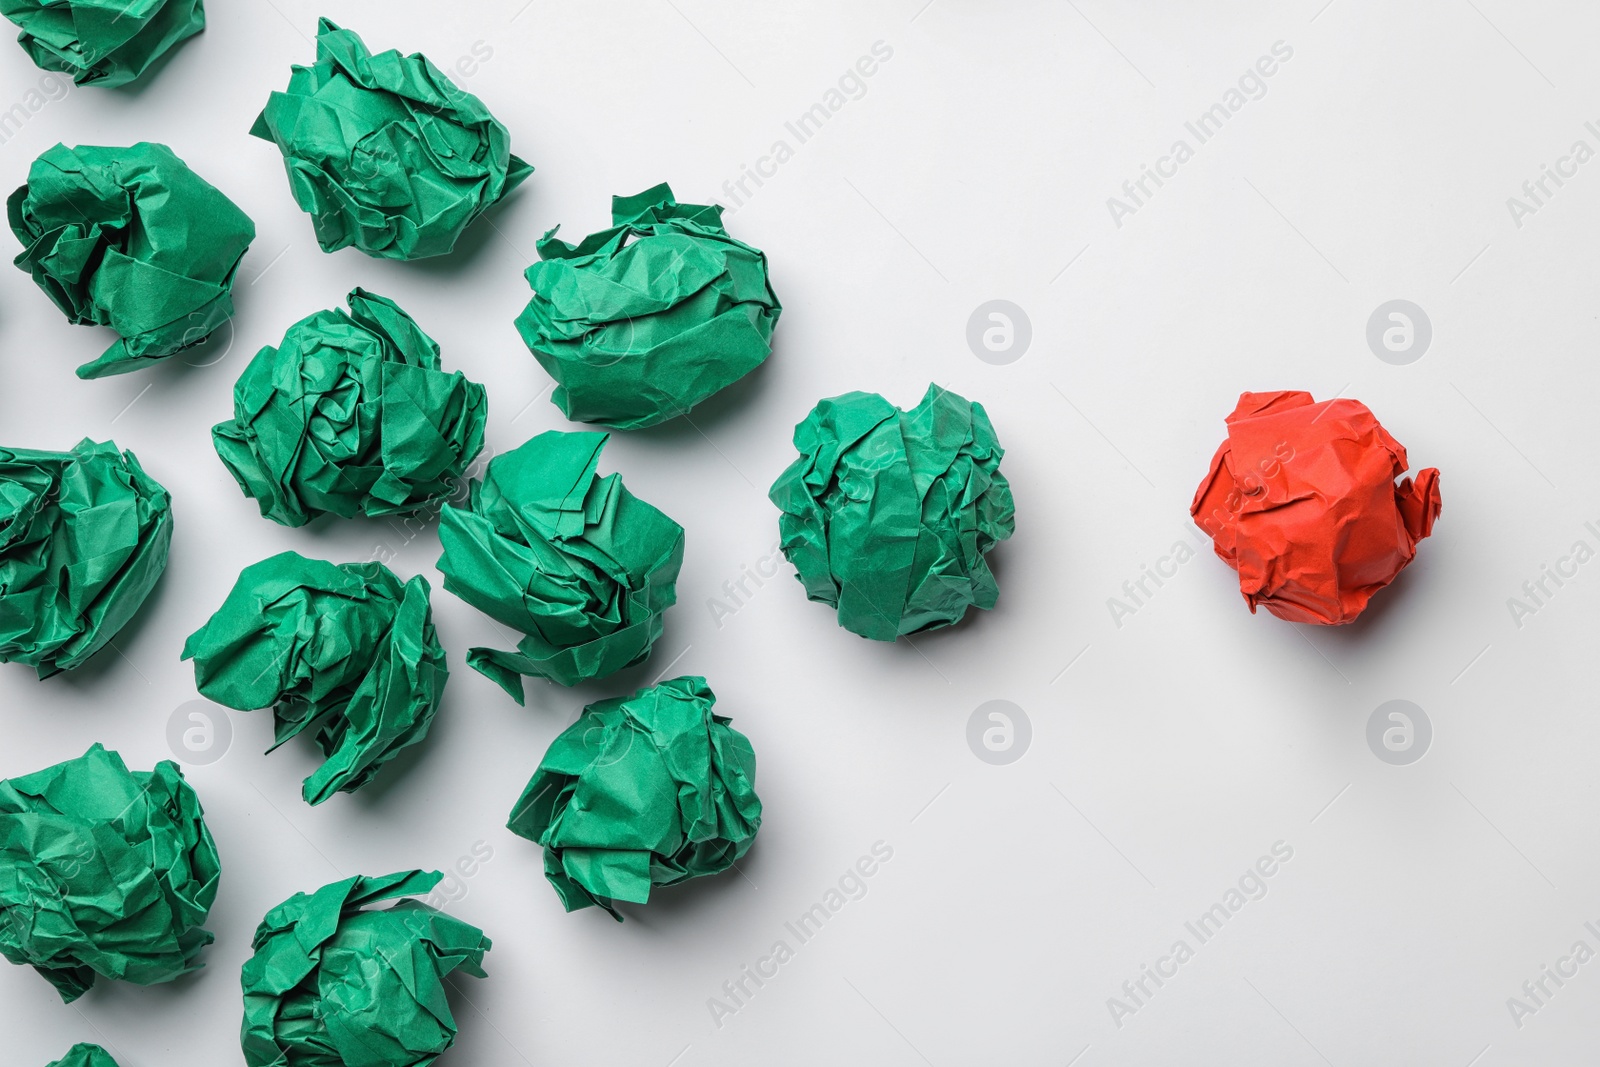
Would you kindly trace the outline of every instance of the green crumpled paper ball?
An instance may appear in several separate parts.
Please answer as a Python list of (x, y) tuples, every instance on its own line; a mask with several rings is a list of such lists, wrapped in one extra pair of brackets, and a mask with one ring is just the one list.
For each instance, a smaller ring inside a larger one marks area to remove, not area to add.
[(553, 741), (512, 812), (507, 828), (544, 847), (545, 874), (569, 912), (597, 904), (621, 921), (614, 902), (647, 903), (652, 886), (665, 886), (727, 870), (749, 851), (761, 823), (762, 805), (754, 790), (756, 760), (749, 740), (712, 710), (716, 697), (702, 676), (684, 676), (585, 707), (579, 719)]
[(663, 631), (662, 613), (676, 601), (675, 583), (683, 561), (684, 529), (659, 510), (629, 493), (618, 474), (597, 477), (599, 455), (609, 437), (607, 433), (548, 431), (491, 460), (483, 480), (471, 482), (467, 507), (444, 506), (439, 529), (443, 552), (438, 563), (446, 589), (503, 624), (526, 634), (515, 653), (483, 648), (470, 648), (467, 662), (523, 704), (522, 675), (547, 678), (569, 686), (608, 675), (644, 660)]
[(456, 970), (483, 978), (482, 960), (492, 943), (483, 931), (417, 900), (403, 900), (383, 910), (367, 908), (378, 901), (427, 893), (442, 879), (441, 873), (415, 870), (373, 878), (354, 877), (327, 885), (309, 895), (298, 893), (268, 913), (253, 936), (254, 955), (242, 966), (243, 1008), (241, 1043), (247, 1067), (426, 1067), (453, 1043), (457, 1028), (447, 1000), (444, 978)]
[(987, 610), (997, 602), (998, 586), (984, 555), (1015, 532), (1014, 505), (1009, 483), (999, 469), (1003, 451), (983, 406), (932, 384), (919, 405), (906, 413), (875, 393), (854, 392), (821, 401), (795, 429), (793, 440), (800, 455), (776, 480), (768, 496), (779, 507), (781, 547), (810, 599), (836, 607), (839, 624), (860, 636), (884, 641), (956, 623), (972, 605)]
[(176, 44), (204, 30), (205, 16), (202, 0), (0, 0), (0, 14), (21, 28), (18, 41), (40, 69), (70, 74), (76, 84), (116, 87), (133, 81)]
[(361, 514), (374, 517), (408, 513), (455, 492), (465, 470), (482, 448), (487, 408), (485, 389), (459, 372), (442, 372), (438, 345), (393, 301), (356, 287), (346, 298), (351, 310), (322, 310), (291, 326), (278, 347), (263, 346), (242, 374), (234, 389), (235, 419), (213, 427), (214, 448), (246, 495), (257, 499), (263, 517), (296, 528), (327, 511), (346, 518)]
[(197, 689), (207, 698), (236, 710), (274, 709), (275, 741), (270, 752), (312, 726), (326, 762), (303, 783), (303, 799), (316, 806), (336, 792), (354, 792), (401, 750), (425, 739), (442, 697), (449, 670), (431, 618), (429, 583), (420, 574), (404, 583), (380, 562), (335, 564), (289, 551), (245, 567), (219, 611), (186, 641), (181, 659), (193, 659)]
[(45, 1067), (119, 1067), (113, 1057), (100, 1046), (88, 1043), (77, 1043), (61, 1058)]
[(53, 146), (32, 162), (27, 183), (13, 192), (7, 203), (10, 228), (24, 247), (13, 263), (27, 271), (73, 324), (106, 325), (122, 336), (96, 359), (77, 368), (78, 378), (93, 379), (146, 367), (204, 341), (233, 315), (231, 291), (240, 261), (255, 235), (254, 222), (221, 192), (198, 176), (165, 145), (141, 142), (128, 147)]
[(558, 383), (551, 399), (569, 419), (627, 429), (647, 428), (681, 415), (759, 366), (771, 353), (770, 339), (782, 308), (769, 283), (766, 254), (729, 236), (721, 223), (722, 207), (677, 203), (665, 182), (632, 197), (613, 197), (613, 228), (592, 234), (575, 247), (555, 238), (552, 228), (536, 246), (541, 259), (524, 272), (535, 294), (516, 321), (517, 330), (540, 364)]
[(170, 493), (144, 471), (132, 452), (119, 452), (115, 444), (83, 440), (69, 453), (0, 448), (0, 662), (21, 662), (34, 667), (41, 679), (80, 666), (114, 637), (143, 604), (166, 568), (173, 526)]
[(145, 985), (170, 981), (202, 966), (197, 957), (214, 936), (202, 927), (218, 890), (221, 865), (198, 799), (173, 761), (161, 761), (149, 772), (130, 772), (117, 753), (94, 743), (83, 756), (26, 776), (0, 781), (0, 953), (13, 963), (32, 965), (70, 1004), (102, 977)]
[(509, 133), (477, 97), (460, 89), (420, 53), (404, 57), (395, 49), (372, 56), (359, 36), (325, 18), (319, 21), (316, 63), (293, 67), (286, 92), (273, 92), (249, 133), (279, 146), (296, 203), (311, 216), (319, 246), (327, 253), (353, 245), (373, 257), (409, 260), (449, 253), (467, 226), (529, 176), (534, 169), (509, 151)]

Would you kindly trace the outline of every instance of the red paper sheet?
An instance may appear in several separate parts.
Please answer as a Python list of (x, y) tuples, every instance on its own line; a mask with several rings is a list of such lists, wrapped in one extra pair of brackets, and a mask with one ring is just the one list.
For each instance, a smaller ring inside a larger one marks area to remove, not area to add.
[(1408, 467), (1405, 449), (1385, 430), (1366, 406), (1348, 398), (1317, 403), (1303, 390), (1243, 394), (1227, 421), (1228, 438), (1218, 449), (1190, 507), (1195, 522), (1212, 537), (1216, 554), (1238, 572), (1241, 591), (1253, 612), (1261, 605), (1277, 617), (1296, 622), (1330, 625), (1352, 622), (1365, 608), (1373, 594), (1391, 582), (1414, 557), (1416, 542), (1429, 535), (1441, 508), (1438, 469), (1428, 468), (1395, 484)]

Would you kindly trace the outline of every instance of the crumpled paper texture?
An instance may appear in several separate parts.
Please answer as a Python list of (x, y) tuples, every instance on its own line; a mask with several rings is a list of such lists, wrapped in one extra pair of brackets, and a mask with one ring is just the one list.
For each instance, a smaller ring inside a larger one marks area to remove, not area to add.
[(317, 241), (326, 253), (352, 245), (373, 257), (410, 260), (450, 253), (467, 226), (529, 176), (534, 168), (509, 152), (510, 134), (477, 97), (460, 89), (420, 53), (403, 57), (396, 49), (372, 55), (358, 35), (324, 18), (319, 23), (315, 64), (293, 66), (287, 91), (273, 93), (249, 132), (280, 148), (295, 202), (312, 217)]
[(142, 369), (204, 341), (234, 314), (231, 292), (241, 259), (255, 236), (254, 222), (221, 192), (198, 176), (165, 145), (143, 142), (124, 147), (54, 145), (32, 163), (27, 182), (12, 193), (7, 204), (11, 230), (24, 247), (13, 263), (27, 271), (74, 325), (95, 324), (111, 327), (121, 337), (96, 359), (77, 368), (78, 378), (91, 379)]
[(0, 448), (0, 662), (21, 662), (34, 667), (41, 679), (80, 666), (116, 636), (143, 604), (166, 568), (173, 526), (170, 493), (144, 471), (132, 452), (120, 452), (113, 442), (97, 443), (85, 438), (70, 453)]
[(83, 756), (26, 776), (0, 781), (0, 952), (13, 963), (32, 965), (69, 1004), (90, 988), (98, 977), (146, 985), (167, 982), (200, 967), (199, 952), (214, 939), (203, 926), (218, 889), (221, 865), (198, 799), (173, 761), (161, 761), (149, 772), (129, 771), (119, 754), (94, 743)]
[(481, 978), (486, 976), (481, 963), (492, 942), (481, 930), (417, 900), (402, 900), (388, 908), (374, 909), (368, 906), (392, 898), (427, 894), (442, 878), (440, 872), (414, 870), (377, 877), (353, 877), (324, 886), (311, 894), (298, 893), (268, 913), (253, 936), (254, 955), (242, 966), (243, 1008), (241, 1043), (247, 1067), (427, 1067), (453, 1043), (457, 1029), (447, 998), (444, 978), (457, 970)]
[(1009, 483), (999, 469), (1003, 451), (983, 406), (931, 384), (920, 404), (907, 413), (875, 393), (854, 392), (821, 401), (793, 432), (799, 456), (777, 479), (768, 495), (780, 510), (781, 547), (810, 599), (835, 607), (839, 624), (860, 636), (885, 641), (957, 623), (970, 607), (993, 608), (999, 588), (984, 556), (1015, 531), (1015, 508)]
[(1233, 413), (1227, 417), (1228, 434), (1197, 490), (1190, 509), (1195, 522), (1213, 538), (1215, 553), (1238, 572), (1240, 589), (1253, 614), (1258, 606), (1287, 621), (1326, 625), (1342, 624), (1356, 620), (1376, 592), (1389, 584), (1414, 557), (1416, 543), (1429, 535), (1441, 509), (1438, 469), (1430, 468), (1394, 484), (1408, 468), (1406, 452), (1359, 400), (1337, 399), (1318, 403), (1305, 391), (1243, 392)]
[(62, 1058), (47, 1065), (47, 1067), (119, 1067), (111, 1055), (98, 1045), (86, 1043), (74, 1044)]
[(237, 710), (274, 709), (275, 741), (269, 752), (310, 727), (327, 761), (303, 783), (303, 798), (312, 806), (364, 785), (401, 750), (425, 739), (442, 697), (449, 670), (431, 616), (429, 583), (420, 574), (404, 582), (378, 562), (338, 564), (307, 558), (291, 550), (244, 568), (221, 608), (186, 642), (181, 658), (193, 659), (197, 689), (207, 698)]
[(750, 741), (712, 710), (716, 697), (702, 676), (683, 676), (638, 691), (631, 696), (593, 703), (552, 743), (511, 814), (508, 829), (544, 847), (545, 873), (569, 912), (597, 904), (622, 922), (614, 902), (647, 903), (652, 886), (665, 886), (727, 870), (749, 851), (761, 823), (762, 805), (754, 789), (756, 762)]
[(769, 283), (766, 254), (729, 236), (721, 222), (722, 207), (677, 203), (665, 182), (632, 197), (613, 197), (613, 225), (574, 246), (555, 238), (552, 228), (536, 246), (541, 259), (524, 273), (535, 294), (516, 321), (517, 329), (539, 363), (558, 383), (551, 399), (569, 419), (627, 429), (650, 427), (683, 414), (754, 369), (768, 357), (781, 306)]
[(134, 81), (173, 46), (205, 29), (205, 16), (202, 0), (0, 0), (0, 14), (20, 28), (19, 43), (41, 69), (70, 74), (76, 84), (115, 87)]
[(443, 372), (438, 345), (393, 301), (356, 287), (347, 298), (350, 310), (322, 310), (291, 326), (278, 347), (263, 346), (240, 377), (234, 389), (235, 419), (213, 427), (213, 442), (220, 458), (248, 497), (257, 499), (263, 516), (286, 526), (300, 527), (319, 514), (379, 517), (407, 513), (456, 492), (463, 473), (482, 448), (487, 409), (485, 389), (459, 372)]
[(446, 589), (503, 624), (526, 634), (515, 653), (473, 647), (467, 662), (523, 704), (522, 675), (547, 678), (568, 686), (609, 675), (643, 660), (663, 631), (662, 613), (676, 601), (675, 583), (684, 558), (683, 527), (625, 489), (619, 474), (596, 475), (600, 454), (609, 437), (607, 433), (549, 431), (490, 461), (484, 480), (471, 482), (466, 508), (443, 507), (439, 530), (443, 552), (438, 563)]

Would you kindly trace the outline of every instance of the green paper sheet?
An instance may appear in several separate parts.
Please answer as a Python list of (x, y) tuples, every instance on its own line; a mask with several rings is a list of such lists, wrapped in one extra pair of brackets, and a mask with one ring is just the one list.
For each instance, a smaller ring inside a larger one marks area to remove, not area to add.
[(383, 909), (368, 906), (392, 898), (427, 894), (442, 878), (441, 873), (413, 870), (374, 878), (356, 877), (329, 884), (311, 894), (298, 893), (269, 912), (255, 932), (252, 957), (244, 964), (241, 976), (244, 1006), (241, 1043), (247, 1067), (427, 1067), (453, 1043), (457, 1029), (446, 995), (445, 977), (458, 970), (479, 978), (486, 976), (481, 963), (492, 942), (481, 930), (417, 900), (404, 900)]
[(380, 562), (335, 564), (286, 551), (245, 568), (220, 609), (185, 644), (181, 659), (193, 659), (197, 689), (207, 698), (237, 710), (274, 709), (275, 741), (269, 752), (310, 727), (327, 761), (303, 783), (303, 798), (314, 806), (338, 792), (352, 792), (371, 780), (381, 766), (406, 747), (424, 741), (442, 697), (449, 670), (431, 618), (429, 583), (420, 574), (404, 583)]
[(770, 285), (765, 253), (730, 237), (721, 223), (722, 207), (677, 203), (665, 182), (632, 197), (613, 197), (613, 226), (571, 246), (548, 232), (536, 247), (541, 258), (524, 273), (535, 294), (516, 321), (517, 329), (539, 363), (558, 383), (551, 399), (569, 419), (626, 429), (649, 427), (683, 414), (753, 370), (768, 357), (781, 306)]
[(27, 271), (72, 323), (109, 326), (121, 336), (96, 359), (77, 368), (79, 378), (92, 379), (147, 367), (204, 341), (233, 315), (231, 291), (240, 261), (255, 235), (254, 222), (222, 193), (199, 177), (165, 145), (143, 142), (128, 147), (54, 146), (33, 161), (26, 184), (14, 191), (8, 201), (9, 227), (24, 247), (14, 264)]
[(487, 410), (485, 389), (459, 372), (442, 372), (438, 345), (393, 301), (356, 287), (348, 296), (349, 314), (339, 308), (315, 313), (290, 327), (278, 347), (262, 347), (240, 377), (234, 389), (235, 418), (212, 428), (216, 451), (246, 495), (257, 499), (263, 516), (288, 527), (302, 526), (319, 514), (383, 516), (407, 513), (458, 491), (463, 472), (481, 450)]
[(39, 68), (70, 74), (76, 84), (109, 87), (124, 85), (140, 77), (161, 56), (182, 41), (202, 31), (206, 23), (202, 0), (0, 0), (0, 14), (22, 29), (17, 40)]
[(119, 452), (114, 443), (84, 440), (68, 453), (0, 448), (0, 662), (21, 662), (34, 667), (41, 679), (79, 666), (115, 637), (141, 606), (165, 570), (172, 533), (171, 495), (144, 471), (132, 452)]
[(111, 1055), (98, 1045), (86, 1043), (80, 1043), (73, 1046), (62, 1058), (47, 1065), (47, 1067), (119, 1067)]
[(665, 886), (728, 869), (749, 851), (761, 823), (762, 805), (754, 790), (756, 763), (749, 739), (729, 726), (730, 718), (712, 712), (716, 698), (703, 677), (685, 675), (619, 698), (592, 703), (550, 746), (512, 812), (507, 828), (544, 847), (545, 874), (569, 912), (597, 904), (622, 922), (614, 902), (647, 903), (652, 886)]
[(675, 602), (675, 586), (684, 552), (684, 529), (660, 511), (630, 494), (617, 474), (597, 477), (599, 455), (609, 437), (607, 433), (549, 431), (490, 461), (484, 480), (471, 482), (467, 508), (444, 506), (439, 522), (445, 588), (503, 624), (526, 634), (515, 653), (473, 647), (467, 662), (523, 704), (522, 675), (547, 678), (568, 686), (610, 674), (644, 660), (663, 631), (662, 613)]
[(161, 761), (149, 772), (130, 772), (119, 755), (95, 743), (83, 756), (26, 776), (0, 781), (0, 953), (13, 963), (32, 965), (69, 1004), (92, 986), (97, 976), (147, 985), (170, 981), (201, 966), (199, 953), (214, 937), (202, 927), (217, 893), (221, 866), (197, 797), (173, 761)]
[(394, 49), (373, 56), (358, 35), (324, 18), (319, 23), (315, 64), (293, 67), (287, 91), (273, 93), (249, 132), (280, 147), (295, 202), (311, 216), (320, 247), (328, 253), (352, 245), (373, 257), (410, 260), (450, 253), (467, 226), (529, 176), (534, 168), (510, 153), (508, 132), (477, 97), (460, 89), (420, 53), (404, 56)]
[(1015, 532), (1014, 505), (1009, 484), (999, 469), (1003, 452), (983, 406), (931, 384), (919, 406), (905, 413), (877, 394), (854, 392), (821, 401), (793, 432), (799, 456), (778, 478), (768, 495), (780, 510), (781, 546), (810, 599), (836, 607), (839, 625), (861, 636), (884, 641), (956, 623), (971, 606), (989, 610), (997, 602), (998, 586), (984, 555)]

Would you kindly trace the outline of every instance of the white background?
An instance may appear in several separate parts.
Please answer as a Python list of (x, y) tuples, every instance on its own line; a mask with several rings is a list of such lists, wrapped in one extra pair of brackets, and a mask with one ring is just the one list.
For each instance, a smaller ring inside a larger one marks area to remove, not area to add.
[[(138, 375), (81, 383), (71, 371), (110, 343), (107, 331), (68, 326), (22, 271), (0, 273), (0, 440), (62, 450), (86, 435), (131, 448), (176, 498), (172, 564), (146, 608), (91, 665), (42, 684), (22, 665), (0, 668), (0, 776), (28, 773), (103, 741), (140, 769), (168, 757), (168, 717), (196, 693), (179, 651), (247, 564), (288, 547), (341, 562), (391, 550), (400, 575), (427, 574), (454, 676), (430, 739), (363, 792), (308, 809), (298, 787), (319, 757), (308, 740), (266, 757), (271, 714), (233, 715), (233, 748), (218, 763), (189, 769), (225, 864), (203, 971), (160, 988), (101, 984), (70, 1008), (29, 968), (0, 967), (5, 1062), (42, 1065), (77, 1040), (100, 1040), (128, 1067), (204, 1067), (238, 1062), (239, 968), (267, 908), (344, 875), (451, 866), (481, 841), (494, 851), (450, 909), (493, 937), (486, 981), (458, 977), (456, 1065), (962, 1064), (1576, 1065), (1595, 1049), (1600, 962), (1590, 962), (1519, 1028), (1505, 1002), (1600, 920), (1595, 560), (1518, 628), (1506, 602), (1600, 522), (1595, 436), (1600, 161), (1591, 162), (1518, 228), (1505, 202), (1600, 120), (1599, 11), (1577, 2), (1305, 0), (1289, 3), (659, 0), (456, 4), (237, 0), (212, 4), (212, 25), (134, 90), (78, 89), (34, 114), (0, 152), (8, 189), (49, 144), (164, 142), (250, 213), (260, 232), (241, 269), (233, 340)], [(537, 236), (559, 222), (571, 240), (609, 223), (609, 199), (668, 179), (683, 201), (730, 200), (722, 191), (879, 40), (894, 56), (726, 222), (768, 255), (784, 309), (770, 363), (683, 422), (613, 438), (602, 465), (688, 527), (687, 556), (664, 638), (646, 666), (576, 690), (532, 683), (523, 709), (463, 664), (470, 644), (510, 645), (493, 623), (441, 589), (433, 530), (408, 542), (389, 522), (323, 520), (293, 531), (263, 521), (215, 458), (208, 439), (251, 352), (358, 284), (397, 299), (491, 397), (488, 445), (499, 452), (563, 421), (514, 329)], [(707, 602), (774, 546), (777, 516), (764, 491), (791, 458), (790, 430), (818, 398), (864, 388), (911, 406), (932, 379), (986, 405), (1006, 449), (1019, 532), (991, 556), (1003, 589), (998, 609), (946, 631), (888, 647), (849, 635), (783, 571), (718, 626)], [(1239, 392), (1280, 387), (1365, 400), (1422, 466), (1441, 468), (1444, 514), (1412, 566), (1357, 624), (1331, 631), (1249, 614), (1225, 565), (1203, 552), (1118, 628), (1106, 600), (1188, 534), (1187, 507)], [(538, 172), (443, 260), (409, 264), (320, 252), (289, 195), (276, 149), (245, 132), (292, 62), (309, 62), (318, 14), (446, 68), (485, 45), (493, 55), (461, 84), (484, 99)], [(598, 909), (567, 915), (542, 877), (539, 850), (502, 826), (545, 747), (586, 702), (647, 684), (667, 670), (705, 674), (758, 753), (765, 823), (742, 871), (663, 892), (619, 926)], [(1294, 50), (1266, 87), (1119, 229), (1105, 204), (1279, 40)], [(1120, 1028), (1106, 1002), (1158, 957), (1276, 841), (1294, 858)], [(894, 858), (732, 1017), (714, 1025), (708, 1004), (879, 840)], [(1433, 346), (1408, 367), (1380, 363), (1364, 341), (1371, 311), (1394, 297), (1416, 301), (1432, 318)], [(1372, 709), (1398, 697), (1421, 705), (1435, 728), (1431, 751), (1409, 767), (1381, 763), (1364, 740)], [(1033, 346), (1010, 366), (981, 363), (964, 340), (968, 315), (992, 297), (1016, 301), (1032, 319)], [(992, 698), (1024, 708), (1034, 736), (1020, 762), (991, 767), (968, 750), (967, 718)], [(19, 49), (0, 49), (0, 105), (21, 99), (40, 77)]]

